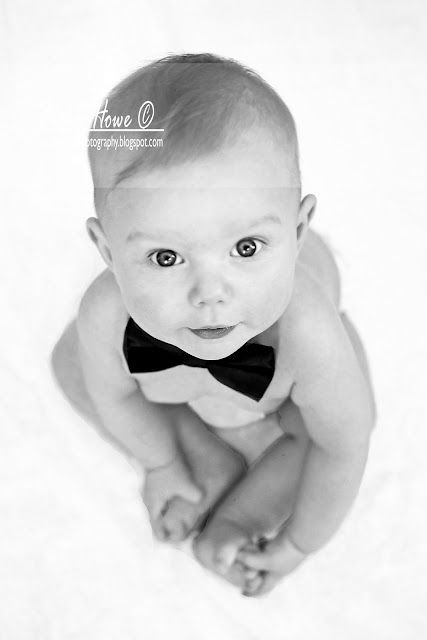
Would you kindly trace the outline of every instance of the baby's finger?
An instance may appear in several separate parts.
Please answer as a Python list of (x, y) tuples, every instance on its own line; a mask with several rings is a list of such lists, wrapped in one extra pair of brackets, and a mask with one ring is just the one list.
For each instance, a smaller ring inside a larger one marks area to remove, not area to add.
[(303, 562), (308, 556), (302, 552), (293, 545), (287, 538), (284, 539), (276, 539), (267, 544), (265, 549), (257, 553), (242, 551), (239, 556), (239, 560), (249, 567), (256, 569), (278, 572), (283, 575), (291, 572)]
[(277, 559), (275, 553), (269, 554), (265, 552), (250, 552), (242, 551), (237, 554), (237, 559), (249, 568), (260, 571), (268, 571), (272, 570), (277, 569)]
[(166, 498), (159, 493), (155, 494), (145, 486), (141, 493), (144, 504), (148, 511), (150, 517), (154, 519), (159, 517), (162, 513), (162, 510), (166, 508), (167, 510), (167, 502)]
[(168, 541), (169, 533), (166, 526), (164, 526), (163, 519), (159, 518), (160, 519), (151, 519), (150, 521), (153, 534), (156, 539), (162, 542)]
[(184, 540), (194, 528), (194, 526), (199, 516), (197, 506), (180, 498), (174, 498), (170, 503), (167, 511), (163, 517), (164, 526), (170, 531), (170, 542), (178, 542)]
[(152, 500), (150, 506), (146, 505), (152, 518), (156, 520), (163, 517), (167, 512), (169, 508), (170, 503), (168, 500), (164, 500), (158, 499), (160, 500)]

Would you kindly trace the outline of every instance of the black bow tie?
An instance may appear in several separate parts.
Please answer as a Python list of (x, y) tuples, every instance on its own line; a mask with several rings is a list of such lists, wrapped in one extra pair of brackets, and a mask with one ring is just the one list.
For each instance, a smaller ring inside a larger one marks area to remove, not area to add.
[(248, 342), (235, 352), (224, 358), (216, 360), (204, 360), (193, 356), (173, 345), (159, 340), (142, 330), (130, 317), (124, 332), (123, 351), (131, 373), (149, 372), (158, 371), (181, 365), (206, 368), (219, 382), (257, 401), (262, 398), (273, 377), (275, 368), (275, 355), (272, 347)]

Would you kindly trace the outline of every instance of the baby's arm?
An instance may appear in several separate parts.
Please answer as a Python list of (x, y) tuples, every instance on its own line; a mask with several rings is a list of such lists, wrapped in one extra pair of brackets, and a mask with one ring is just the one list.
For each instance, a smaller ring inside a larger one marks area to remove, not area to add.
[(287, 530), (288, 538), (300, 549), (309, 553), (320, 549), (338, 529), (357, 495), (362, 479), (368, 456), (370, 438), (375, 418), (370, 396), (369, 382), (364, 374), (354, 347), (335, 308), (331, 305), (324, 305), (316, 317), (316, 336), (311, 323), (299, 328), (299, 338), (296, 342), (295, 380), (290, 397), (299, 409), (311, 442), (305, 465), (295, 510)]
[(197, 503), (203, 494), (193, 480), (178, 447), (176, 423), (177, 419), (185, 419), (184, 412), (190, 410), (183, 405), (165, 405), (148, 401), (142, 394), (136, 382), (123, 370), (118, 353), (114, 348), (111, 337), (101, 324), (105, 314), (105, 309), (88, 297), (84, 297), (80, 306), (77, 322), (80, 361), (87, 390), (102, 424), (109, 435), (129, 454), (139, 461), (146, 472), (144, 498), (152, 520), (161, 513), (167, 501), (176, 496)]
[(271, 571), (270, 581), (259, 593), (263, 593), (270, 589), (279, 578), (293, 570), (310, 553), (316, 551), (326, 544), (339, 527), (351, 507), (358, 492), (367, 460), (371, 432), (374, 425), (375, 417), (370, 394), (369, 381), (363, 371), (355, 349), (338, 315), (333, 308), (326, 307), (316, 319), (316, 336), (310, 323), (300, 325), (295, 343), (295, 383), (291, 392), (291, 399), (298, 406), (311, 442), (307, 455), (295, 506), (292, 516), (275, 540), (267, 544), (263, 552), (239, 553), (239, 560), (252, 568), (264, 571)]

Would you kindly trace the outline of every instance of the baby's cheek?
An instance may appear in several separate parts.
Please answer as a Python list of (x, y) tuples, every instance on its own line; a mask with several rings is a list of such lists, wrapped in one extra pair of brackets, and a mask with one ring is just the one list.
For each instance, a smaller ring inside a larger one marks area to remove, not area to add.
[(191, 317), (191, 310), (183, 301), (183, 297), (179, 295), (177, 291), (172, 291), (167, 288), (156, 287), (155, 290), (150, 289), (143, 292), (139, 292), (135, 297), (132, 305), (136, 314), (135, 321), (139, 318), (142, 326), (148, 333), (157, 336), (163, 335), (166, 341), (170, 341), (166, 337), (169, 333), (177, 328), (187, 326)]
[(163, 311), (158, 299), (158, 295), (155, 295), (141, 286), (136, 286), (133, 282), (128, 286), (123, 288), (122, 295), (123, 301), (130, 315), (139, 325), (148, 330), (147, 324), (155, 326), (159, 319), (166, 316), (167, 311)]
[(259, 289), (256, 296), (258, 302), (257, 306), (261, 313), (264, 314), (268, 312), (271, 316), (277, 317), (283, 313), (289, 303), (292, 293), (292, 287), (289, 282), (287, 282), (285, 278), (281, 277), (279, 278), (273, 278), (265, 282)]

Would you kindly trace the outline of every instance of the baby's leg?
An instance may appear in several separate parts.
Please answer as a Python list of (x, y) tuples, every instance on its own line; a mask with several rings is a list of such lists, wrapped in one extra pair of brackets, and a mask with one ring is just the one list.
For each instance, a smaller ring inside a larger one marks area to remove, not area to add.
[(178, 405), (177, 410), (177, 417), (176, 422), (178, 446), (196, 484), (203, 492), (203, 497), (200, 503), (196, 504), (179, 497), (173, 498), (167, 506), (158, 522), (152, 523), (154, 532), (159, 539), (175, 542), (185, 539), (191, 532), (201, 530), (215, 505), (236, 483), (246, 471), (247, 467), (243, 457), (209, 430), (200, 417), (187, 405)]
[(193, 549), (196, 556), (203, 565), (222, 575), (233, 584), (243, 586), (245, 576), (243, 567), (232, 566), (238, 550), (249, 543), (274, 534), (292, 514), (305, 458), (310, 443), (301, 414), (293, 402), (289, 400), (284, 403), (280, 411), (281, 420), (280, 425), (284, 432), (253, 464), (245, 476), (220, 504), (202, 532), (194, 542)]

